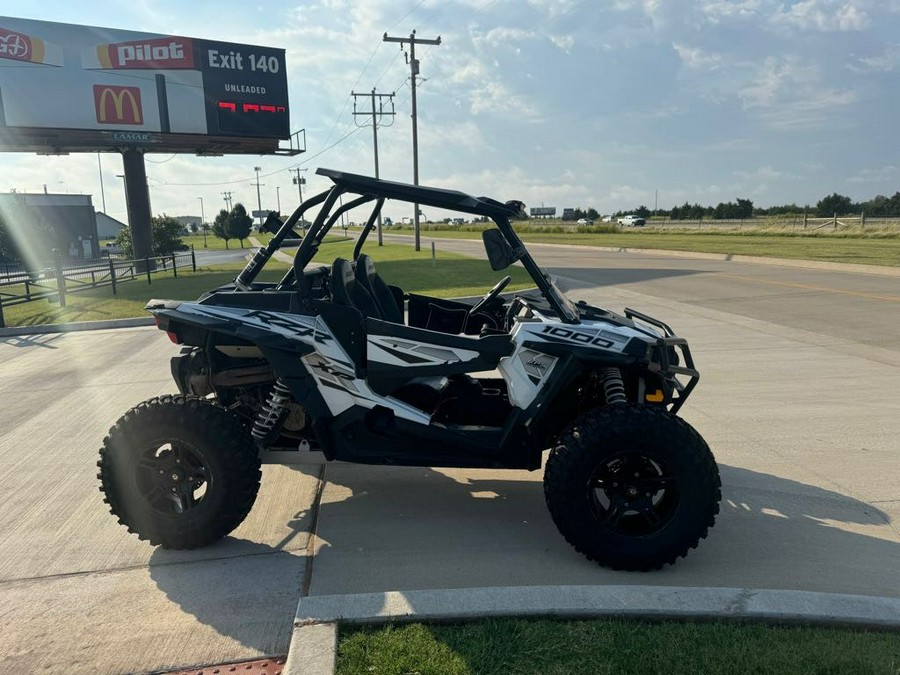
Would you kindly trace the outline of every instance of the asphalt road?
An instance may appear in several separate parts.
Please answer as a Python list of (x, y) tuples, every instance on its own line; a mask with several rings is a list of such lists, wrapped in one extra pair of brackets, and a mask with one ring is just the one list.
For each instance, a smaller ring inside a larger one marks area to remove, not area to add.
[[(723, 510), (708, 539), (676, 566), (651, 574), (615, 573), (589, 564), (559, 537), (544, 507), (539, 473), (327, 466), (320, 508), (315, 510), (316, 469), (266, 467), (259, 500), (244, 525), (222, 543), (201, 550), (177, 553), (155, 550), (125, 532), (108, 513), (97, 489), (95, 460), (105, 431), (130, 405), (173, 389), (166, 362), (176, 349), (154, 328), (0, 338), (0, 603), (0, 665), (9, 672), (124, 673), (172, 669), (286, 652), (297, 600), (306, 586), (312, 595), (374, 591), (542, 584), (646, 584), (807, 590), (900, 597), (900, 415), (893, 394), (900, 371), (900, 278), (534, 245), (532, 253), (570, 288), (572, 297), (615, 309), (631, 306), (663, 319), (689, 340), (703, 378), (683, 414), (707, 438), (722, 468)], [(481, 254), (480, 243), (438, 241), (439, 247)]]
[[(576, 297), (580, 288), (629, 290), (657, 298), (739, 315), (893, 351), (900, 351), (900, 274), (888, 276), (837, 271), (681, 257), (676, 254), (652, 255), (611, 252), (589, 247), (529, 244), (528, 248), (540, 266), (566, 278), (564, 285)], [(422, 238), (422, 246), (430, 248), (432, 240), (439, 249), (485, 258), (484, 249), (480, 241)], [(389, 239), (408, 242), (413, 238), (390, 235)]]
[(207, 265), (239, 261), (245, 260), (248, 254), (253, 252), (252, 248), (239, 249), (240, 247), (226, 250), (214, 249), (205, 249), (195, 247), (195, 254), (198, 264)]

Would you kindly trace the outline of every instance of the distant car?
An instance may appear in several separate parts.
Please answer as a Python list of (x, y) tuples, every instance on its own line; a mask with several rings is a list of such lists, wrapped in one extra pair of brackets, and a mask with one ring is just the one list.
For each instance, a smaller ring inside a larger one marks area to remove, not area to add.
[(618, 224), (626, 226), (645, 226), (646, 220), (642, 217), (630, 214), (622, 217), (617, 220)]
[(582, 218), (577, 221), (577, 224), (582, 225), (589, 225), (593, 224), (594, 221), (591, 219)]
[(612, 216), (604, 216), (601, 222), (606, 223), (611, 223), (612, 221)]

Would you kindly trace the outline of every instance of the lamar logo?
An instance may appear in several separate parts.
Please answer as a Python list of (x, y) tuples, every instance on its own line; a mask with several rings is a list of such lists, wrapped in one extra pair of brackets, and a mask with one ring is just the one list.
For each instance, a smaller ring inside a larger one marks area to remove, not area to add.
[(106, 85), (93, 85), (97, 122), (101, 124), (121, 124), (142, 125), (143, 123), (140, 88), (132, 87)]

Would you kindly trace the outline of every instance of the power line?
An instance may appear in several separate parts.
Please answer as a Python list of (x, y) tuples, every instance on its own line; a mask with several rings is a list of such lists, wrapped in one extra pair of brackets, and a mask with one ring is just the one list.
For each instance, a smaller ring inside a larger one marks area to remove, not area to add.
[[(377, 130), (380, 121), (385, 115), (392, 118), (392, 124), (395, 113), (393, 101), (394, 93), (386, 94), (378, 94), (374, 87), (370, 94), (351, 92), (354, 99), (354, 119), (356, 123), (356, 116), (371, 115), (371, 123), (373, 131), (374, 164), (375, 168), (375, 178), (379, 179), (378, 146)], [(361, 96), (370, 98), (370, 111), (364, 112), (357, 112), (356, 105), (356, 99)], [(379, 208), (377, 219), (377, 237), (379, 246), (383, 245), (381, 212)], [(390, 111), (385, 111), (384, 98), (389, 102), (391, 107)], [(378, 108), (376, 111), (376, 98), (378, 102)], [(360, 125), (356, 124), (361, 127), (366, 125)]]

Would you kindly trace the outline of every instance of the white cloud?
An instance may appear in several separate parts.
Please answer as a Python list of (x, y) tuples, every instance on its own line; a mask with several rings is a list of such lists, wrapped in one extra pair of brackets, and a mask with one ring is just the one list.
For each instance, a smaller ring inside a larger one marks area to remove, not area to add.
[(874, 56), (858, 57), (855, 63), (847, 65), (852, 71), (860, 73), (881, 72), (891, 72), (900, 69), (900, 45), (895, 44), (885, 47), (881, 53)]
[(564, 35), (558, 36), (554, 35), (550, 35), (549, 38), (553, 44), (563, 51), (570, 52), (575, 43), (575, 39), (573, 35)]
[(714, 0), (703, 4), (701, 10), (708, 21), (715, 24), (739, 19), (743, 20), (757, 17), (760, 13), (762, 2), (759, 0), (745, 0), (741, 1), (719, 0)]
[(866, 184), (871, 183), (875, 184), (891, 182), (896, 183), (898, 176), (900, 176), (900, 169), (892, 164), (884, 167), (863, 169), (855, 175), (848, 178), (848, 182), (860, 184)]
[(776, 169), (769, 165), (758, 167), (755, 171), (735, 171), (733, 175), (745, 181), (762, 181), (769, 182), (781, 178), (786, 174), (783, 171)]
[(800, 0), (802, 1), (788, 7), (782, 6), (772, 17), (771, 22), (776, 26), (784, 24), (794, 26), (803, 30), (815, 30), (824, 32), (845, 31), (858, 31), (867, 28), (870, 22), (866, 11), (856, 3), (851, 1), (840, 3), (833, 0)]
[(696, 47), (690, 47), (686, 45), (678, 43), (673, 43), (672, 45), (681, 60), (687, 67), (697, 69), (713, 69), (722, 64), (723, 58), (718, 54), (704, 51), (703, 49)]
[(760, 67), (752, 84), (743, 88), (739, 94), (746, 108), (761, 107), (770, 107), (777, 103), (781, 103), (785, 97), (790, 97), (798, 90), (806, 91), (813, 85), (818, 82), (819, 77), (815, 65), (803, 62), (797, 57), (793, 55), (785, 58), (768, 57)]

